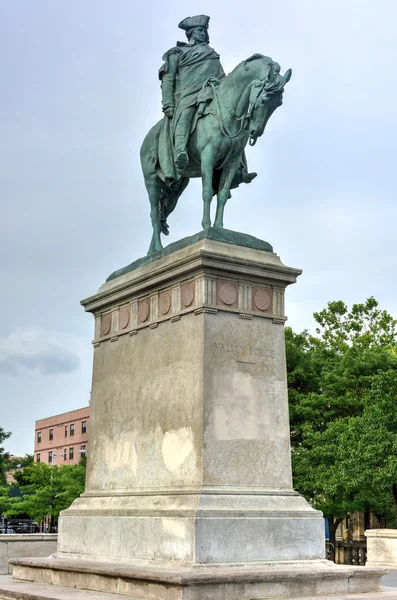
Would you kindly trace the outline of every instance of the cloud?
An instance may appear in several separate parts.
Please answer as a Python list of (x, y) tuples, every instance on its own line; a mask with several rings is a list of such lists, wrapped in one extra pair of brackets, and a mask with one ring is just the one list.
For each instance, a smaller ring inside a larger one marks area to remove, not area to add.
[(63, 338), (63, 334), (35, 328), (29, 329), (15, 329), (6, 338), (0, 338), (0, 372), (15, 374), (24, 369), (40, 372), (43, 375), (53, 375), (70, 372), (78, 368), (80, 361), (78, 356), (64, 348), (65, 344)]

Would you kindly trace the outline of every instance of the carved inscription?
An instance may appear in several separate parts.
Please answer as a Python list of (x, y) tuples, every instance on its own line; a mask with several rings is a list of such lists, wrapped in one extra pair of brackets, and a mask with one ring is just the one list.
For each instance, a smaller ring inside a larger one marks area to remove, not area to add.
[(266, 358), (275, 358), (275, 350), (273, 349), (252, 346), (218, 342), (214, 342), (213, 347), (217, 352), (226, 354), (235, 355), (237, 359), (238, 357), (251, 358), (257, 358), (261, 357)]

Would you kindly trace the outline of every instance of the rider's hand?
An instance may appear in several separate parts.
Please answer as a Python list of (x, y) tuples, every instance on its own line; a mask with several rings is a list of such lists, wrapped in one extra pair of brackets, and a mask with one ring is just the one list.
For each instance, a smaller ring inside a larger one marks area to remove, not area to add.
[(172, 106), (168, 106), (170, 107), (166, 107), (163, 112), (168, 118), (172, 118), (174, 114), (174, 107)]

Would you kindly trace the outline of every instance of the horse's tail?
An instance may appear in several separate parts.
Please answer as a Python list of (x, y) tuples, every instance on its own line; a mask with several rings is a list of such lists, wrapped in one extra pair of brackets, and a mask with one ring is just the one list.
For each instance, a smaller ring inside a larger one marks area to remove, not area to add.
[(146, 187), (150, 197), (155, 195), (159, 204), (160, 220), (160, 227), (163, 234), (169, 235), (169, 227), (167, 221), (168, 217), (174, 209), (180, 196), (189, 182), (189, 178), (181, 178), (177, 180), (167, 180), (163, 172), (159, 163), (158, 149), (159, 139), (162, 121), (159, 121), (148, 133), (143, 141), (140, 153), (143, 174)]
[(162, 189), (159, 196), (160, 214), (160, 224), (161, 232), (165, 235), (169, 235), (169, 227), (167, 222), (167, 218), (169, 213), (167, 210), (167, 204), (168, 206), (167, 198), (166, 194), (165, 194), (163, 189)]
[(179, 180), (172, 182), (172, 186), (163, 182), (159, 196), (160, 210), (160, 222), (161, 230), (165, 235), (169, 235), (169, 227), (167, 221), (168, 216), (172, 213), (175, 208), (180, 196), (186, 188), (189, 182), (189, 178), (180, 178)]

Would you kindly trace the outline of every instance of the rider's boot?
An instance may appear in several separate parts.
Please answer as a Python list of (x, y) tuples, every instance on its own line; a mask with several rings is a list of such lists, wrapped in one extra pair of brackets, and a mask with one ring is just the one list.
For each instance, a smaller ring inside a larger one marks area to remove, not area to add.
[(189, 161), (189, 157), (186, 148), (180, 148), (176, 147), (175, 154), (175, 164), (177, 168), (177, 170), (181, 172), (182, 171), (187, 167)]
[(196, 107), (189, 107), (183, 111), (178, 120), (174, 136), (174, 142), (175, 152), (174, 161), (178, 171), (182, 171), (188, 166), (189, 158), (187, 151), (187, 147), (191, 125)]
[(186, 147), (187, 146), (188, 136), (185, 131), (181, 132), (177, 130), (175, 133), (174, 143), (175, 147), (175, 155), (174, 160), (178, 171), (182, 171), (186, 168), (188, 164), (189, 158)]

